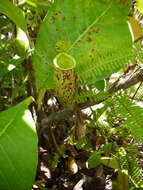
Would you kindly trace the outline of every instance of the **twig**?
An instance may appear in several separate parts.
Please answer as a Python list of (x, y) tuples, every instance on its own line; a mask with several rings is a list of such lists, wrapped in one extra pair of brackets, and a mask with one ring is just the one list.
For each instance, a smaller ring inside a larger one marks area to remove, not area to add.
[(141, 86), (143, 82), (142, 80), (135, 92), (131, 99), (134, 99), (137, 93)]
[[(108, 98), (112, 96), (113, 94), (119, 90), (123, 89), (124, 90), (131, 87), (132, 86), (138, 83), (143, 81), (143, 68), (139, 68), (141, 69), (135, 70), (137, 71), (132, 74), (128, 76), (129, 75), (125, 76), (123, 74), (123, 77), (122, 77), (113, 83), (111, 87), (108, 90), (109, 96)], [(99, 101), (90, 102), (80, 103), (79, 105), (81, 109), (84, 109), (88, 107), (93, 106), (102, 102), (106, 100), (107, 98), (106, 99), (104, 98)]]

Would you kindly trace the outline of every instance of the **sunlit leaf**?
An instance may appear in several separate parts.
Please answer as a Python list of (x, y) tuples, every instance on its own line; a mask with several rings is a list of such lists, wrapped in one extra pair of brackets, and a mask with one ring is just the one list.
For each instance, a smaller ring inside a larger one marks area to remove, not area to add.
[(136, 0), (137, 4), (137, 7), (139, 11), (143, 14), (143, 1), (141, 0)]
[(17, 30), (16, 43), (18, 51), (18, 54), (22, 57), (24, 57), (30, 48), (30, 45), (29, 40), (27, 35), (21, 28), (17, 27)]
[(102, 163), (107, 166), (115, 169), (119, 169), (120, 168), (119, 163), (116, 158), (106, 157), (102, 157), (101, 160)]
[(17, 57), (13, 57), (13, 59), (8, 62), (9, 63), (4, 66), (3, 65), (0, 71), (0, 77), (2, 77), (11, 71), (17, 67), (15, 66), (17, 66), (22, 63), (23, 59), (24, 58)]
[(88, 164), (90, 168), (93, 168), (99, 165), (100, 163), (101, 165), (101, 155), (98, 153), (97, 152), (93, 152), (88, 160)]
[(28, 106), (33, 99), (29, 98), (17, 105), (7, 110), (0, 113), (0, 169), (0, 190), (28, 190), (31, 188), (35, 175), (37, 163), (37, 141), (36, 128), (30, 112), (28, 109)]
[(13, 22), (23, 30), (26, 31), (27, 29), (26, 23), (22, 12), (21, 10), (9, 1), (7, 0), (4, 0), (0, 1), (0, 13), (2, 13), (9, 17)]

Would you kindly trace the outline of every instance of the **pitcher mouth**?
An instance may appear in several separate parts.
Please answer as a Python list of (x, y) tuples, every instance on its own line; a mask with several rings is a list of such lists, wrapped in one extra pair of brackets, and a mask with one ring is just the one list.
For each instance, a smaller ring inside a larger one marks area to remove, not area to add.
[(66, 53), (62, 53), (58, 54), (55, 58), (53, 62), (55, 67), (61, 70), (69, 70), (75, 68), (76, 64), (76, 62), (74, 58), (70, 55), (69, 55)]

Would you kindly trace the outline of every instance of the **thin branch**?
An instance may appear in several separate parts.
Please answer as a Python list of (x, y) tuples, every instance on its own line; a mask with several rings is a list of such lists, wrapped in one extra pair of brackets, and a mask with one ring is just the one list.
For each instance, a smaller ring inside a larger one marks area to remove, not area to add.
[(134, 99), (140, 88), (143, 82), (143, 81), (141, 81), (134, 94), (131, 99)]
[(142, 81), (143, 81), (143, 68), (141, 68), (137, 70), (132, 74), (128, 76), (129, 75), (125, 76), (122, 77), (122, 79), (121, 77), (119, 81), (117, 81), (114, 83), (113, 84), (109, 89), (108, 91), (111, 95), (112, 94), (121, 89), (125, 89), (124, 90)]
[[(113, 83), (111, 87), (107, 90), (109, 94), (109, 95), (108, 99), (110, 97), (116, 92), (119, 90), (123, 89), (124, 90), (131, 87), (132, 86), (138, 83), (143, 81), (143, 68), (141, 68), (137, 70), (133, 73), (129, 75), (124, 75), (119, 79)], [(84, 109), (88, 107), (93, 106), (102, 102), (106, 100), (107, 98), (105, 100), (105, 98), (99, 101), (91, 102), (80, 103), (79, 105), (81, 109)]]

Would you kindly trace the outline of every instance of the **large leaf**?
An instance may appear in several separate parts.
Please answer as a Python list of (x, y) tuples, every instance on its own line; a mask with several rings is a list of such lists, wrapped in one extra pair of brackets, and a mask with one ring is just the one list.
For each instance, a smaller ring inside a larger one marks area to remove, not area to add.
[[(35, 68), (37, 89), (46, 88), (53, 88), (53, 66), (52, 66), (54, 57), (60, 52), (67, 52), (75, 58), (77, 62), (77, 66), (76, 70), (82, 81), (86, 83), (92, 83), (93, 79), (95, 83), (95, 81), (101, 80), (122, 67), (130, 57), (132, 55), (130, 47), (132, 43), (131, 37), (126, 20), (129, 10), (131, 4), (131, 0), (121, 0), (123, 1), (115, 0), (112, 1), (108, 0), (95, 0), (97, 1), (89, 0), (63, 0), (61, 4), (61, 0), (56, 0), (52, 7), (45, 18), (41, 27), (37, 40), (35, 52), (33, 59), (33, 63)], [(92, 75), (90, 74), (90, 70), (92, 70)]]
[(26, 31), (27, 27), (26, 24), (22, 11), (17, 7), (10, 2), (11, 1), (5, 0), (1, 0), (0, 3), (0, 12), (4, 14), (10, 18), (13, 22), (23, 30)]
[(28, 106), (31, 101), (31, 97), (21, 103), (7, 110), (0, 113), (0, 169), (0, 190), (30, 190), (34, 179), (37, 163), (37, 138), (35, 126), (30, 112), (28, 109)]

